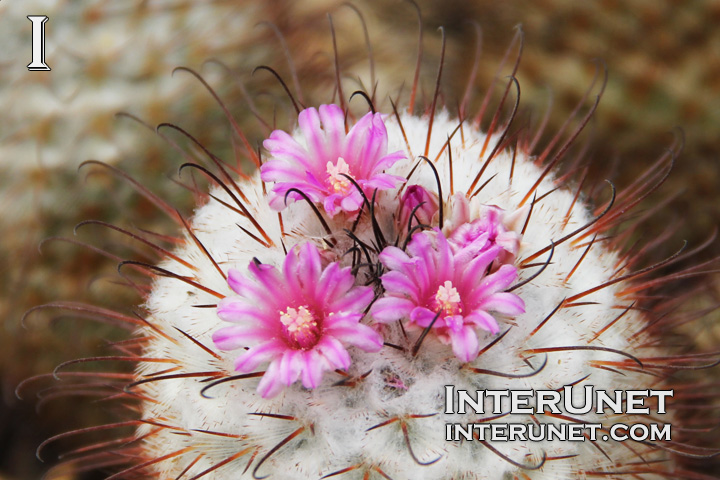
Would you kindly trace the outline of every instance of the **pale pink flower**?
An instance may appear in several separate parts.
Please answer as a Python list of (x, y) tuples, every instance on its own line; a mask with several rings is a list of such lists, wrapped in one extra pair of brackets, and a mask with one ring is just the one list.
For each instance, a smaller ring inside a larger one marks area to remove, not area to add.
[(492, 245), (477, 253), (473, 258), (460, 260), (453, 254), (449, 242), (438, 229), (414, 234), (406, 252), (396, 247), (386, 247), (379, 256), (379, 260), (390, 270), (381, 277), (385, 295), (372, 306), (371, 313), (378, 322), (387, 323), (399, 320), (408, 320), (407, 326), (423, 329), (429, 326), (439, 313), (432, 330), (443, 343), (450, 343), (457, 358), (466, 363), (476, 359), (479, 351), (478, 328), (497, 334), (500, 327), (491, 312), (514, 316), (525, 312), (524, 300), (512, 293), (504, 292), (517, 278), (517, 268), (511, 265), (502, 265), (493, 273), (487, 275), (488, 268), (503, 249), (498, 245)]
[(246, 276), (236, 270), (229, 270), (228, 283), (237, 296), (229, 296), (219, 302), (217, 313), (221, 319), (236, 324), (216, 331), (213, 336), (214, 343), (223, 350), (230, 350), (251, 347), (235, 359), (235, 370), (250, 373), (263, 363), (270, 362), (258, 386), (258, 391), (264, 398), (275, 396), (285, 386), (289, 386), (300, 378), (305, 388), (317, 388), (325, 370), (347, 369), (351, 362), (346, 346), (353, 345), (370, 352), (378, 351), (383, 346), (383, 339), (374, 329), (359, 322), (374, 296), (372, 287), (354, 286), (355, 279), (350, 268), (342, 268), (335, 262), (322, 269), (320, 254), (316, 246), (309, 242), (292, 249), (285, 258), (282, 271), (270, 265), (251, 262), (248, 268), (250, 276)]
[(501, 208), (489, 205), (480, 205), (479, 217), (470, 222), (469, 203), (464, 194), (457, 194), (453, 197), (452, 208), (452, 216), (445, 231), (451, 230), (447, 236), (453, 252), (458, 258), (469, 259), (495, 245), (499, 246), (502, 250), (499, 254), (495, 265), (513, 263), (520, 247), (521, 235), (506, 226), (505, 221), (507, 216), (505, 211)]
[(261, 179), (267, 182), (275, 182), (268, 201), (273, 209), (282, 210), (285, 206), (285, 196), (293, 200), (302, 199), (301, 195), (290, 190), (295, 189), (303, 192), (311, 201), (321, 204), (331, 217), (341, 211), (352, 213), (359, 211), (363, 204), (362, 195), (345, 175), (350, 176), (370, 199), (375, 189), (382, 190), (395, 188), (406, 180), (401, 177), (382, 172), (407, 156), (401, 151), (387, 154), (388, 139), (386, 128), (381, 113), (367, 113), (345, 134), (345, 114), (339, 106), (331, 104), (304, 110), (299, 114), (297, 123), (305, 142), (300, 142), (285, 131), (275, 130), (263, 143), (271, 158), (261, 168)]

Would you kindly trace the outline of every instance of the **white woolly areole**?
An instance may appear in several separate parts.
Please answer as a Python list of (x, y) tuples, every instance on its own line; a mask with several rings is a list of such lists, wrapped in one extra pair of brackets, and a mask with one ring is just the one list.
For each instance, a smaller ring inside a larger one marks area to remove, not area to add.
[[(160, 478), (192, 477), (207, 471), (206, 479), (268, 478), (275, 479), (314, 479), (346, 469), (337, 479), (382, 478), (422, 480), (531, 478), (536, 479), (583, 479), (587, 471), (611, 471), (616, 464), (635, 456), (625, 444), (611, 442), (490, 442), (445, 442), (446, 423), (480, 423), (494, 414), (444, 414), (446, 384), (467, 390), (551, 390), (574, 384), (606, 390), (659, 388), (652, 376), (627, 370), (622, 374), (591, 366), (591, 362), (629, 360), (611, 349), (637, 355), (647, 338), (642, 331), (648, 321), (633, 308), (616, 320), (632, 301), (619, 296), (628, 283), (621, 281), (581, 298), (582, 305), (559, 308), (539, 330), (532, 332), (565, 299), (625, 274), (617, 271), (618, 255), (603, 242), (595, 242), (569, 280), (565, 280), (586, 250), (591, 235), (579, 242), (565, 241), (555, 247), (551, 262), (537, 278), (513, 291), (525, 301), (526, 313), (508, 320), (496, 314), (503, 338), (483, 352), (498, 337), (480, 330), (481, 355), (464, 366), (431, 332), (414, 358), (409, 351), (420, 333), (413, 331), (407, 339), (396, 324), (382, 327), (386, 342), (406, 348), (407, 352), (386, 346), (377, 354), (349, 347), (353, 362), (346, 377), (327, 371), (319, 388), (307, 391), (298, 382), (270, 400), (256, 394), (258, 377), (224, 383), (207, 390), (208, 399), (199, 394), (214, 371), (234, 376), (233, 361), (241, 351), (221, 352), (213, 344), (211, 334), (227, 324), (218, 318), (214, 309), (197, 306), (216, 304), (219, 298), (172, 278), (156, 278), (146, 305), (153, 328), (145, 328), (140, 334), (152, 337), (143, 356), (164, 359), (170, 363), (144, 362), (138, 367), (138, 378), (172, 368), (172, 374), (209, 372), (207, 376), (168, 379), (139, 385), (136, 390), (151, 400), (143, 401), (143, 418), (151, 423), (140, 428), (138, 435), (154, 432), (143, 441), (149, 459), (170, 456), (152, 466)], [(311, 240), (324, 249), (325, 230), (305, 201), (294, 202), (281, 213), (285, 233), (283, 237), (277, 212), (270, 209), (257, 171), (250, 180), (238, 183), (249, 201), (245, 204), (275, 245), (268, 247), (246, 235), (238, 226), (261, 236), (249, 220), (212, 199), (195, 213), (191, 228), (224, 272), (233, 267), (245, 273), (253, 258), (280, 268), (286, 253), (282, 249)], [(429, 152), (441, 179), (446, 220), (450, 214), (450, 168), (448, 149), (452, 150), (453, 192), (466, 192), (499, 138), (494, 135), (481, 155), (486, 136), (465, 125), (453, 136), (459, 121), (439, 112), (433, 123)], [(515, 264), (593, 220), (586, 204), (548, 175), (536, 190), (537, 198)], [(500, 152), (487, 166), (476, 188), (491, 179), (472, 200), (471, 213), (477, 215), (479, 205), (493, 205), (513, 213), (544, 171), (522, 152)], [(195, 272), (169, 259), (160, 265), (224, 295), (234, 294), (220, 274), (191, 238), (174, 253), (197, 267)], [(400, 118), (407, 140), (407, 145), (395, 116), (386, 117), (390, 152), (402, 150), (411, 158), (424, 153), (429, 119), (401, 114)], [(376, 217), (385, 237), (394, 240), (399, 234), (395, 216), (400, 193), (396, 190), (378, 193)], [(349, 222), (342, 214), (327, 220), (337, 242), (335, 259), (349, 265), (350, 256), (340, 257), (353, 244), (343, 233)], [(429, 166), (422, 161), (407, 182), (437, 193), (436, 179)], [(572, 416), (586, 423), (642, 423), (643, 416), (609, 416), (592, 413)], [(550, 257), (547, 251), (519, 271), (519, 282), (535, 274)], [(370, 244), (374, 236), (366, 212), (355, 233)], [(571, 346), (600, 347), (607, 350), (568, 350), (532, 354), (528, 350)], [(417, 161), (399, 161), (388, 173), (407, 176)], [(508, 415), (491, 421), (502, 423), (531, 423), (529, 415)], [(540, 423), (560, 423), (568, 420), (536, 414)], [(211, 194), (232, 204), (225, 192), (216, 188)], [(523, 209), (515, 228), (521, 230), (529, 209)], [(217, 358), (183, 335), (180, 330), (214, 352)], [(468, 367), (497, 373), (473, 373)], [(342, 386), (333, 385), (348, 378), (355, 379)], [(295, 131), (294, 138), (304, 145), (302, 135)], [(652, 349), (644, 348), (641, 355), (653, 355)], [(362, 322), (373, 325), (369, 315)], [(652, 459), (665, 459), (656, 452)]]

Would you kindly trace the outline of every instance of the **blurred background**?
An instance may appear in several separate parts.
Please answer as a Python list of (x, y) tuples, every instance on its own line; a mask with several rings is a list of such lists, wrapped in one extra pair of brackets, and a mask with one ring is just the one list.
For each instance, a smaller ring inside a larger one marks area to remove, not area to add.
[[(332, 97), (332, 40), (327, 14), (332, 12), (343, 67), (368, 68), (364, 31), (355, 10), (331, 0), (218, 0), (203, 2), (184, 0), (131, 0), (124, 2), (76, 0), (3, 0), (0, 4), (0, 316), (0, 480), (38, 479), (48, 467), (35, 458), (35, 448), (51, 435), (115, 418), (101, 402), (90, 409), (78, 399), (84, 392), (64, 395), (44, 376), (14, 392), (21, 380), (48, 373), (62, 361), (99, 354), (108, 342), (123, 338), (115, 328), (53, 310), (34, 311), (22, 323), (23, 314), (34, 306), (57, 301), (83, 302), (127, 311), (142, 300), (117, 285), (116, 261), (70, 242), (89, 242), (121, 255), (133, 253), (120, 234), (99, 226), (85, 226), (74, 236), (73, 227), (82, 220), (93, 219), (173, 234), (176, 228), (166, 216), (124, 182), (98, 168), (77, 168), (84, 160), (100, 160), (120, 169), (188, 215), (193, 210), (194, 197), (171, 180), (183, 159), (152, 130), (160, 122), (174, 122), (216, 153), (232, 159), (233, 147), (228, 141), (229, 123), (208, 91), (187, 72), (171, 73), (178, 66), (192, 67), (211, 83), (255, 145), (264, 135), (252, 109), (271, 111), (278, 93), (265, 87), (275, 81), (267, 71), (252, 72), (257, 65), (270, 65), (295, 89), (279, 32), (286, 41), (307, 103)], [(694, 246), (707, 239), (720, 220), (720, 0), (601, 0), (590, 2), (551, 0), (501, 2), (486, 0), (418, 0), (425, 32), (420, 95), (432, 94), (438, 65), (441, 25), (448, 41), (442, 85), (443, 98), (451, 106), (462, 98), (478, 47), (474, 22), (482, 28), (482, 48), (476, 84), (481, 92), (490, 82), (520, 23), (526, 37), (519, 72), (522, 104), (540, 118), (551, 104), (547, 138), (564, 122), (593, 80), (596, 57), (604, 60), (610, 74), (602, 101), (587, 130), (592, 140), (589, 153), (599, 165), (611, 165), (617, 186), (627, 185), (667, 150), (677, 136), (675, 126), (684, 131), (685, 147), (659, 200), (674, 196), (648, 230), (648, 238), (671, 229), (667, 252), (676, 251), (684, 238)], [(414, 72), (418, 39), (417, 17), (412, 3), (400, 0), (357, 0), (352, 2), (365, 17), (381, 92), (396, 92), (404, 80), (407, 89)], [(31, 24), (26, 15), (46, 15), (46, 58), (50, 72), (29, 72)], [(700, 255), (709, 259), (720, 254), (720, 242), (715, 242)], [(64, 477), (68, 480), (100, 478), (96, 473)], [(132, 113), (152, 128), (146, 126), (118, 113)], [(51, 445), (44, 457), (51, 459), (58, 454)], [(288, 111), (276, 110), (278, 119), (289, 117)]]

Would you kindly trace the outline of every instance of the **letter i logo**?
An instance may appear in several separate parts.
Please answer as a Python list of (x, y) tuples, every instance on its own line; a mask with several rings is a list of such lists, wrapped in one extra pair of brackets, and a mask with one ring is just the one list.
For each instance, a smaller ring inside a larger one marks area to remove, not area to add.
[(45, 62), (45, 24), (48, 20), (48, 17), (44, 15), (28, 15), (27, 17), (32, 23), (32, 59), (31, 63), (27, 65), (28, 71), (51, 71), (50, 67)]

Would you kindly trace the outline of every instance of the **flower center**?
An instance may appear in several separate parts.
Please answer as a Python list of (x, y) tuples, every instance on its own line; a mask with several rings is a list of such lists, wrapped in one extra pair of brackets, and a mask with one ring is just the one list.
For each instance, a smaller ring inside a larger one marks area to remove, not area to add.
[(317, 322), (314, 316), (305, 305), (298, 308), (288, 307), (285, 312), (280, 311), (280, 320), (283, 325), (290, 339), (297, 343), (300, 348), (306, 348), (313, 346), (317, 337), (318, 329)]
[(336, 164), (328, 161), (326, 166), (328, 175), (328, 181), (334, 192), (346, 195), (351, 187), (351, 182), (342, 174), (350, 175), (349, 166), (342, 157), (338, 157)]
[(436, 308), (440, 309), (446, 316), (451, 316), (462, 312), (462, 309), (460, 305), (461, 299), (457, 290), (450, 280), (444, 282), (444, 284), (439, 287), (435, 295), (435, 302)]

